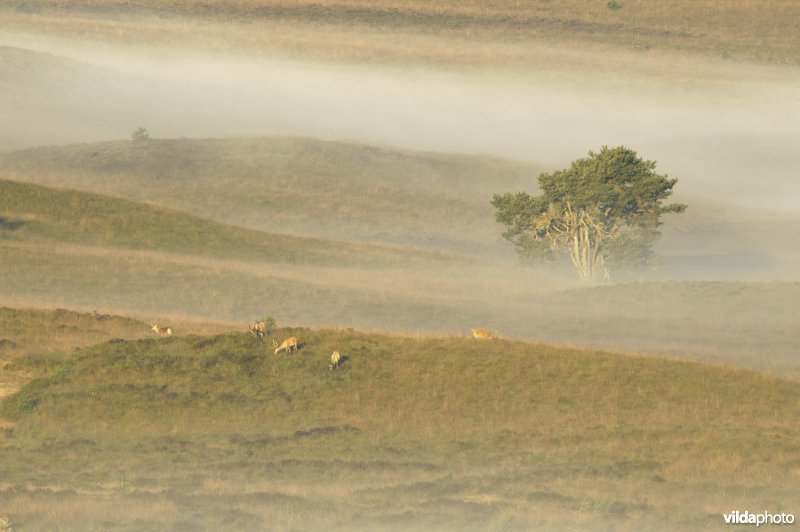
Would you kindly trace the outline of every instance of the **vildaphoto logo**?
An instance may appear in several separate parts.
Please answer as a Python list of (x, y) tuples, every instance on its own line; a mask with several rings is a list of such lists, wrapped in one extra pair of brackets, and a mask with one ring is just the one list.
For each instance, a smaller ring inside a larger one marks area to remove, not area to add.
[(793, 514), (786, 513), (772, 514), (768, 512), (758, 513), (752, 513), (748, 511), (741, 512), (739, 511), (735, 511), (723, 515), (726, 524), (749, 524), (759, 526), (769, 524), (795, 524), (795, 518)]

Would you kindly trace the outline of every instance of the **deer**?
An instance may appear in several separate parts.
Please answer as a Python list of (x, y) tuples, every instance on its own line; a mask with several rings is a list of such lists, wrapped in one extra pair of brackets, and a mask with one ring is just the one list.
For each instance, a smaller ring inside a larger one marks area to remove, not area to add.
[(329, 370), (338, 369), (340, 363), (341, 357), (339, 352), (338, 351), (334, 351), (331, 356), (331, 363), (329, 366)]
[(479, 339), (484, 339), (488, 340), (497, 338), (497, 331), (493, 334), (489, 331), (485, 329), (481, 328), (472, 328), (471, 331), (474, 338)]
[(274, 339), (272, 342), (275, 349), (274, 353), (276, 354), (283, 350), (287, 350), (287, 353), (291, 353), (293, 348), (296, 352), (298, 349), (298, 342), (297, 337), (293, 336), (284, 340), (280, 347)]
[(171, 327), (161, 327), (156, 324), (158, 323), (151, 323), (151, 329), (161, 337), (168, 336), (173, 334)]
[(263, 338), (266, 333), (266, 325), (264, 321), (260, 321), (253, 324), (249, 327), (249, 332), (253, 333), (258, 339), (263, 341)]

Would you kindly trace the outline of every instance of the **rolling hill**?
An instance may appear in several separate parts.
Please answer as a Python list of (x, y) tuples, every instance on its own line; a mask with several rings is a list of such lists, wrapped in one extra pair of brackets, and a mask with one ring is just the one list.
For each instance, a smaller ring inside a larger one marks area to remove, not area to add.
[(269, 53), (277, 56), (310, 58), (327, 61), (358, 61), (429, 64), (440, 66), (496, 67), (499, 63), (518, 68), (545, 68), (568, 58), (585, 68), (599, 68), (585, 58), (586, 49), (595, 49), (619, 62), (624, 54), (667, 51), (726, 60), (753, 60), (796, 64), (798, 45), (790, 24), (799, 17), (795, 2), (775, 2), (763, 7), (746, 1), (682, 0), (658, 7), (645, 0), (586, 3), (580, 0), (557, 2), (453, 1), (341, 0), (242, 0), (237, 2), (173, 0), (138, 2), (118, 0), (92, 0), (75, 4), (49, 0), (28, 0), (24, 2), (9, 1), (0, 12), (6, 25), (63, 37), (100, 39), (117, 44), (184, 46), (232, 53)]
[[(111, 341), (69, 352), (17, 357), (5, 372), (29, 371), (38, 377), (2, 403), (2, 416), (15, 422), (0, 431), (0, 506), (14, 527), (74, 529), (77, 519), (82, 527), (127, 530), (135, 528), (318, 529), (581, 529), (651, 530), (717, 528), (730, 508), (756, 507), (775, 512), (798, 506), (797, 432), (800, 425), (800, 384), (746, 372), (665, 360), (565, 349), (499, 340), (484, 342), (461, 338), (372, 335), (354, 331), (296, 328), (276, 330), (274, 338), (297, 335), (303, 348), (294, 355), (276, 355), (249, 333)], [(328, 371), (328, 357), (334, 348), (347, 356), (340, 370)]]
[[(534, 192), (539, 169), (533, 166), (491, 157), (415, 152), (361, 144), (281, 137), (245, 139), (155, 139), (144, 142), (122, 141), (43, 147), (0, 153), (0, 173), (21, 181), (66, 187), (117, 197), (145, 201), (233, 225), (327, 239), (409, 244), (508, 261), (514, 255), (499, 235), (503, 228), (496, 222), (489, 201), (494, 193), (523, 190)], [(800, 224), (795, 214), (734, 206), (698, 198), (680, 196), (691, 208), (683, 215), (665, 217), (659, 249), (666, 259), (664, 271), (633, 278), (661, 280), (684, 279), (739, 280), (796, 279), (800, 251), (784, 244), (800, 238)]]
[(227, 223), (261, 230), (278, 231), (327, 238), (407, 243), (460, 251), (508, 253), (500, 244), (489, 200), (499, 190), (526, 188), (535, 180), (535, 167), (489, 157), (437, 154), (310, 139), (277, 137), (252, 139), (182, 139), (139, 142), (126, 141), (28, 149), (0, 155), (0, 171), (13, 178), (43, 184), (64, 186), (124, 198), (149, 201)]
[[(214, 222), (169, 209), (90, 193), (51, 188), (0, 179), (0, 226), (7, 241), (53, 241), (59, 244), (77, 244), (101, 247), (157, 251), (218, 258), (257, 260), (268, 262), (286, 263), (388, 266), (402, 260), (415, 262), (413, 249), (363, 245), (250, 230)], [(420, 258), (448, 260), (446, 255), (420, 251), (416, 253)]]
[[(7, 0), (0, 3), (0, 473), (0, 532), (15, 530), (455, 530), (720, 530), (731, 510), (796, 514), (800, 504), (800, 345), (797, 311), (800, 298), (800, 219), (794, 190), (800, 3), (733, 0), (620, 1), (374, 0), (83, 0)], [(665, 257), (662, 270), (619, 275), (603, 286), (580, 285), (560, 263), (526, 269), (502, 239), (489, 202), (493, 193), (534, 189), (536, 177), (603, 143), (633, 143), (679, 181), (674, 200), (690, 204), (686, 215), (665, 218), (658, 250)], [(264, 342), (246, 332), (247, 323), (272, 316), (279, 325)], [(274, 355), (272, 341), (298, 336), (298, 353)], [(468, 336), (476, 325), (495, 331), (497, 339), (482, 342)], [(176, 333), (159, 339), (148, 327), (153, 320)], [(343, 355), (340, 369), (328, 369), (334, 349)], [(532, 161), (526, 164), (475, 152), (489, 152)], [(141, 126), (154, 138), (131, 136)]]
[[(576, 285), (564, 272), (525, 269), (504, 255), (468, 256), (421, 248), (354, 243), (310, 238), (238, 228), (159, 206), (94, 194), (2, 181), (3, 204), (0, 252), (4, 267), (0, 288), (8, 305), (58, 307), (121, 313), (151, 319), (161, 315), (171, 320), (194, 319), (243, 323), (271, 314), (282, 323), (312, 326), (353, 326), (365, 329), (412, 333), (468, 334), (469, 327), (480, 326), (498, 330), (507, 337), (626, 351), (649, 352), (732, 364), (783, 375), (800, 375), (794, 311), (800, 285), (793, 281), (732, 282), (728, 281), (642, 282), (593, 289)], [(102, 168), (85, 173), (65, 163), (66, 172), (56, 173), (66, 151), (76, 151), (83, 166), (95, 145), (13, 153), (38, 180), (84, 181), (91, 187), (146, 179), (144, 172), (105, 182)], [(675, 230), (685, 240), (664, 239), (661, 246), (676, 246), (678, 255), (667, 255), (668, 262), (687, 250), (696, 235), (717, 234), (716, 245), (753, 244), (733, 238), (737, 227), (716, 210), (717, 221), (701, 213)], [(386, 226), (379, 208), (364, 210), (361, 222), (376, 231), (414, 232), (412, 211), (437, 196), (421, 194), (417, 205), (400, 204), (397, 224)], [(207, 153), (214, 144), (233, 147), (274, 145), (270, 139), (247, 141), (174, 141), (180, 146)], [(474, 240), (472, 250), (495, 244), (457, 226), (456, 216), (446, 228)], [(316, 203), (298, 203), (291, 214), (293, 220), (314, 219)], [(192, 190), (192, 204), (207, 207), (213, 196), (200, 188)], [(129, 154), (137, 142), (101, 144)], [(191, 173), (174, 170), (175, 192)], [(424, 216), (417, 221), (436, 231), (435, 222)], [(300, 146), (326, 146), (326, 142), (300, 141)], [(51, 163), (41, 162), (47, 152), (59, 155)], [(689, 278), (699, 272), (697, 262), (689, 265)], [(314, 183), (305, 182), (298, 190), (313, 190)], [(332, 144), (334, 155), (349, 147)], [(174, 143), (154, 141), (154, 150)], [(35, 162), (54, 171), (34, 171)], [(711, 232), (697, 232), (709, 220)], [(429, 184), (444, 194), (444, 184)], [(775, 245), (764, 238), (756, 246)], [(238, 204), (247, 212), (247, 201), (240, 199)], [(342, 187), (358, 187), (344, 179)], [(392, 198), (387, 184), (383, 198)], [(754, 251), (738, 248), (746, 257)], [(728, 230), (728, 240), (718, 238)]]
[[(394, 328), (409, 330), (427, 322), (456, 329), (477, 318), (477, 303), (464, 312), (438, 294), (427, 298), (398, 286), (398, 281), (411, 282), (416, 272), (469, 272), (474, 266), (458, 256), (406, 247), (357, 244), (261, 232), (225, 225), (164, 208), (86, 193), (0, 180), (0, 252), (4, 265), (0, 288), (6, 301), (85, 309), (116, 310), (144, 316), (170, 315), (174, 319), (197, 317), (215, 320), (251, 320), (270, 312), (282, 321), (335, 324), (352, 322), (378, 329), (391, 320)], [(392, 277), (369, 283), (364, 278), (373, 278), (377, 271)]]

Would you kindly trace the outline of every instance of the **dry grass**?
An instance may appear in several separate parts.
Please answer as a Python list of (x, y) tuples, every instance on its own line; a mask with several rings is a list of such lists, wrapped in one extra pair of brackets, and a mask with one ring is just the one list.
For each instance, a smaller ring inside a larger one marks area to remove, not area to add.
[[(146, 320), (167, 315), (180, 337), (153, 340), (139, 321), (68, 312), (0, 311), (0, 379), (14, 387), (31, 376), (38, 378), (1, 404), (6, 419), (0, 422), (0, 516), (17, 529), (425, 529), (712, 529), (722, 525), (721, 514), (734, 508), (797, 512), (800, 489), (800, 390), (796, 382), (725, 368), (511, 342), (363, 334), (345, 330), (281, 329), (275, 337), (296, 334), (305, 345), (298, 355), (276, 357), (246, 332), (201, 338), (184, 332), (217, 332), (231, 326), (197, 324), (193, 319), (245, 322), (272, 313), (283, 323), (329, 323), (394, 330), (466, 332), (472, 325), (499, 329), (507, 335), (709, 359), (797, 376), (796, 283), (707, 283), (639, 284), (553, 294), (553, 276), (527, 276), (495, 262), (436, 269), (429, 260), (415, 269), (366, 268), (343, 262), (346, 252), (321, 265), (302, 259), (300, 271), (250, 255), (210, 254), (202, 246), (149, 248), (120, 226), (100, 241), (90, 230), (101, 217), (53, 219), (46, 202), (23, 214), (42, 231), (2, 235), (0, 289), (4, 301), (122, 312)], [(526, 70), (545, 76), (607, 71), (692, 80), (699, 76), (734, 78), (729, 59), (796, 64), (800, 50), (797, 2), (624, 1), (613, 11), (603, 2), (372, 2), (58, 2), (13, 0), (0, 6), (0, 24), (9, 30), (119, 44), (174, 46), (231, 53), (337, 61)], [(305, 202), (300, 218), (318, 208), (347, 222), (330, 230), (377, 225), (417, 235), (426, 223), (411, 223), (415, 212), (381, 200), (393, 194), (446, 222), (474, 204), (446, 196), (448, 184), (420, 199), (410, 189), (364, 188), (365, 180), (334, 180), (342, 189), (323, 188), (331, 168), (311, 168), (297, 187), (272, 187), (283, 201)], [(105, 168), (92, 168), (74, 146), (75, 167), (64, 173), (64, 159), (36, 152), (35, 178), (102, 182), (125, 155), (127, 144), (99, 149)], [(348, 186), (367, 191), (345, 210), (319, 197), (347, 197)], [(233, 179), (205, 198), (230, 190), (222, 203), (239, 205), (250, 189), (230, 189)], [(139, 230), (165, 211), (134, 206)], [(415, 173), (453, 162), (415, 155)], [(340, 371), (328, 371), (328, 357), (335, 348), (348, 357)], [(114, 176), (139, 179), (153, 169), (128, 167)], [(230, 159), (243, 159), (242, 145), (228, 145)], [(253, 208), (236, 222), (257, 226)], [(164, 161), (152, 153), (133, 162), (154, 161), (159, 171)], [(180, 142), (139, 146), (175, 151)], [(489, 227), (459, 219), (458, 227)], [(51, 165), (52, 175), (40, 173), (42, 160)]]
[[(679, 362), (562, 349), (505, 341), (480, 342), (464, 338), (413, 338), (332, 330), (282, 329), (273, 336), (297, 335), (304, 346), (298, 354), (274, 356), (248, 333), (102, 344), (34, 368), (23, 358), (16, 365), (44, 376), (4, 403), (4, 412), (18, 423), (0, 439), (4, 484), (0, 500), (14, 524), (37, 528), (96, 526), (124, 529), (226, 526), (230, 529), (418, 529), (598, 529), (716, 528), (730, 508), (794, 509), (798, 504), (797, 430), (800, 395), (798, 384), (748, 373)], [(348, 356), (341, 370), (330, 372), (326, 364), (333, 348)], [(108, 501), (115, 501), (125, 509), (114, 514)]]
[[(237, 330), (269, 313), (282, 323), (418, 333), (466, 334), (474, 326), (497, 330), (506, 337), (700, 359), (789, 376), (799, 375), (794, 308), (800, 285), (792, 282), (758, 283), (701, 282), (632, 284), (561, 292), (575, 285), (567, 273), (527, 270), (505, 258), (511, 253), (496, 235), (501, 230), (475, 204), (494, 187), (510, 186), (524, 168), (484, 158), (434, 155), (301, 139), (250, 139), (242, 141), (150, 141), (145, 156), (128, 157), (134, 143), (118, 142), (21, 151), (4, 157), (5, 166), (44, 182), (106, 188), (108, 167), (125, 179), (115, 179), (109, 192), (122, 196), (142, 189), (158, 171), (167, 175), (160, 199), (213, 216), (219, 202), (237, 206), (237, 214), (249, 220), (277, 218), (272, 211), (260, 212), (263, 201), (289, 191), (297, 198), (285, 222), (300, 231), (306, 222), (351, 237), (366, 228), (377, 239), (405, 238), (436, 249), (450, 245), (474, 255), (468, 258), (410, 248), (356, 245), (242, 230), (149, 205), (28, 185), (6, 185), (0, 248), (4, 269), (0, 285), (6, 304), (95, 310), (142, 317), (193, 318), (237, 324)], [(709, 213), (699, 207), (690, 222), (675, 225), (680, 238), (664, 244), (667, 251), (740, 249), (747, 235), (758, 230), (757, 221), (747, 220), (749, 234), (725, 220), (740, 218), (730, 213)], [(362, 189), (368, 199), (357, 206), (358, 218), (337, 218), (323, 200), (342, 207)], [(492, 169), (510, 172), (500, 184), (489, 179)], [(275, 257), (276, 242), (288, 243), (290, 254)], [(211, 187), (219, 174), (228, 176), (226, 187)], [(181, 186), (191, 179), (205, 184), (191, 189)], [(159, 229), (157, 242), (143, 228)], [(446, 208), (451, 199), (465, 208)], [(771, 234), (775, 234), (774, 218), (769, 219)], [(384, 208), (394, 200), (394, 211)]]
[[(800, 7), (792, 0), (778, 0), (765, 4), (737, 0), (721, 3), (714, 0), (681, 0), (655, 3), (645, 0), (620, 1), (621, 9), (609, 9), (606, 2), (587, 2), (583, 0), (522, 2), (476, 1), (398, 2), (394, 0), (338, 1), (256, 1), (222, 2), (181, 1), (139, 2), (98, 0), (70, 6), (45, 0), (25, 1), (26, 9), (13, 9), (14, 3), (8, 4), (3, 15), (22, 26), (30, 16), (24, 12), (35, 13), (39, 28), (62, 33), (86, 33), (104, 40), (169, 41), (195, 45), (214, 36), (236, 50), (270, 50), (274, 52), (379, 60), (416, 60), (429, 58), (453, 62), (483, 62), (494, 54), (463, 54), (491, 43), (498, 44), (494, 52), (506, 49), (505, 57), (523, 58), (525, 51), (540, 43), (601, 46), (634, 50), (663, 49), (730, 57), (795, 63), (798, 56)], [(398, 35), (422, 37), (404, 39), (401, 47), (396, 44)], [(429, 38), (441, 43), (433, 52)]]
[[(255, 139), (193, 139), (155, 140), (143, 143), (111, 142), (20, 150), (0, 157), (3, 174), (19, 180), (66, 187), (159, 204), (223, 222), (256, 229), (318, 236), (323, 238), (398, 242), (459, 251), (491, 250), (493, 254), (509, 250), (493, 241), (499, 240), (488, 198), (498, 190), (521, 188), (533, 181), (537, 167), (484, 156), (464, 156), (405, 151), (365, 145), (298, 138), (275, 137)], [(369, 250), (343, 247), (343, 251), (367, 259)], [(270, 248), (287, 247), (287, 242), (273, 235)], [(304, 249), (328, 247), (328, 243), (308, 241)], [(127, 218), (132, 215), (131, 207), (122, 210)], [(399, 262), (399, 256), (387, 256)]]
[[(446, 255), (384, 246), (371, 246), (248, 230), (218, 223), (171, 210), (88, 193), (55, 189), (0, 179), (0, 235), (5, 241), (50, 243), (54, 242), (115, 248), (157, 251), (188, 255), (202, 255), (218, 258), (256, 260), (281, 263), (374, 265), (376, 261), (386, 266), (401, 261), (448, 259)], [(171, 192), (177, 194), (180, 188), (184, 197), (194, 195), (177, 183), (173, 183)]]
[(642, 283), (558, 292), (546, 276), (499, 265), (420, 268), (360, 269), (280, 266), (177, 256), (53, 245), (48, 248), (2, 244), (0, 252), (6, 270), (0, 281), (5, 300), (19, 305), (70, 306), (90, 311), (102, 303), (101, 311), (137, 315), (144, 321), (159, 317), (186, 318), (239, 323), (233, 327), (244, 331), (246, 323), (270, 314), (283, 323), (350, 326), (391, 331), (468, 334), (471, 327), (480, 326), (499, 330), (503, 336), (627, 351), (652, 352), (736, 365), (788, 376), (800, 374), (796, 357), (797, 340), (793, 309), (800, 291), (800, 283), (736, 283), (714, 282), (674, 283)]
[[(81, 347), (85, 347), (115, 339), (140, 339), (154, 336), (146, 320), (160, 319), (157, 314), (142, 320), (105, 313), (104, 309), (85, 312), (62, 309), (41, 309), (0, 307), (0, 355), (8, 361), (23, 356), (52, 354), (61, 356)], [(169, 323), (182, 333), (209, 334), (230, 330), (230, 325), (175, 318)]]

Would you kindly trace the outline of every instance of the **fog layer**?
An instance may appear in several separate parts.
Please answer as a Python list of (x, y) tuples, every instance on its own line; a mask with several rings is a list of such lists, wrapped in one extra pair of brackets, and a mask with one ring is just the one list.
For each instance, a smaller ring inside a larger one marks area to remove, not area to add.
[(199, 55), (184, 51), (136, 50), (36, 38), (17, 33), (0, 32), (0, 55), (11, 60), (0, 61), (0, 82), (9, 96), (0, 102), (0, 150), (36, 145), (127, 138), (141, 125), (154, 137), (220, 137), (274, 134), (369, 142), (419, 150), (494, 154), (555, 168), (604, 145), (623, 144), (658, 162), (658, 170), (679, 178), (678, 195), (704, 196), (715, 201), (794, 211), (800, 210), (800, 151), (800, 103), (793, 74), (766, 77), (771, 71), (734, 65), (719, 79), (668, 81), (601, 72), (588, 76), (565, 71), (557, 75), (525, 72), (515, 76), (489, 72), (463, 72), (304, 63), (237, 57)]

